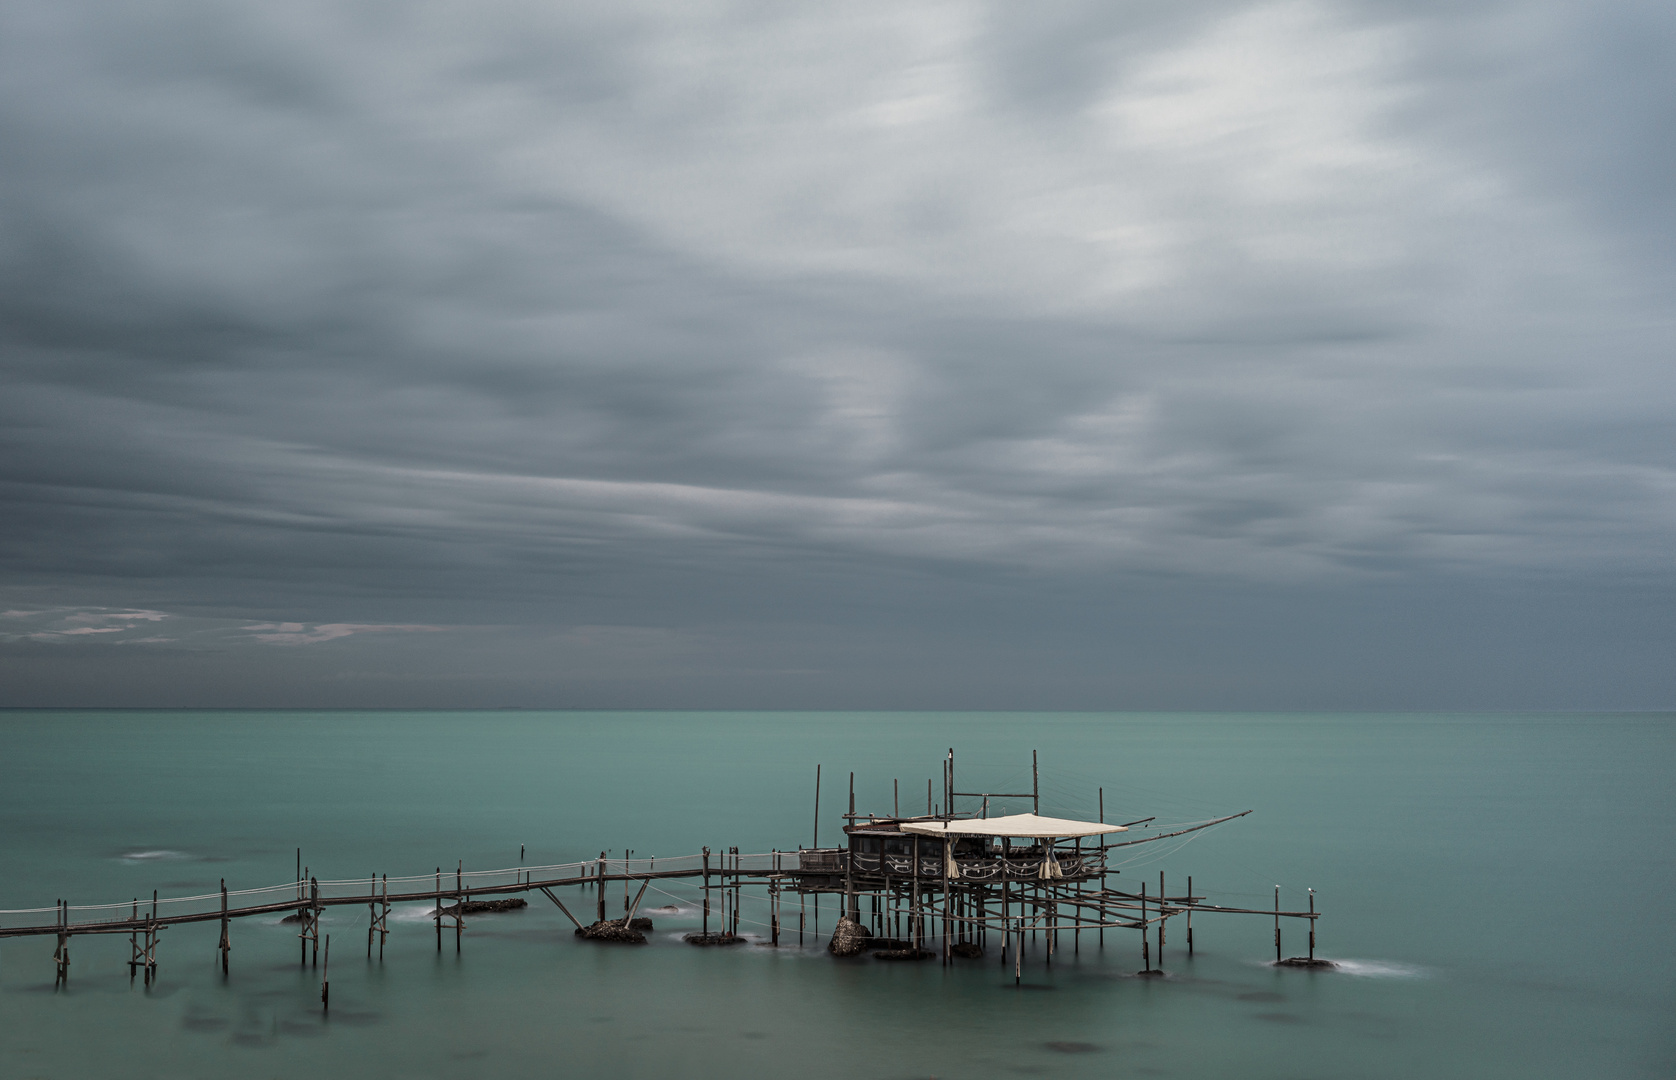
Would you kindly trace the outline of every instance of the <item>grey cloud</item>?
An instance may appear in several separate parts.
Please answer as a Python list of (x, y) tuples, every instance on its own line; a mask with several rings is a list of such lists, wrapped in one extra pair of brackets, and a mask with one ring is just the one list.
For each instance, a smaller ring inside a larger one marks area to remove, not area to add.
[[(1130, 619), (1155, 619), (1174, 594), (1222, 650), (1217, 591), (1254, 597), (1238, 626), (1261, 627), (1264, 605), (1302, 626), (1271, 679), (1306, 701), (1354, 700), (1303, 644), (1399, 588), (1468, 623), (1527, 589), (1560, 613), (1586, 581), (1606, 595), (1669, 595), (1676, 470), (1670, 440), (1668, 181), (1659, 170), (1665, 76), (1642, 43), (1668, 38), (1674, 20), (1655, 7), (1199, 4), (1135, 13), (1104, 5), (891, 7), (779, 12), (600, 5), (162, 5), (130, 10), (23, 3), (0, 16), (0, 137), (7, 147), (0, 220), (0, 552), (16, 609), (135, 606), (207, 622), (190, 655), (226, 658), (261, 644), (219, 627), (292, 624), (319, 679), (365, 704), (447, 648), (509, 647), (528, 668), (496, 670), (534, 701), (546, 670), (657, 673), (659, 702), (752, 700), (757, 678), (795, 705), (837, 701), (837, 683), (764, 673), (748, 656), (768, 648), (775, 672), (828, 671), (827, 656), (921, 704), (1041, 637), (1059, 642), (1064, 701), (1193, 699), (1189, 638), (1121, 677), (1053, 627), (1085, 625), (1093, 596), (1153, 595)], [(1386, 673), (1371, 701), (1491, 700), (1493, 692), (1457, 681), (1439, 698)], [(842, 634), (893, 642), (893, 655), (952, 656), (920, 685)], [(1430, 656), (1414, 619), (1368, 627), (1393, 658)], [(966, 621), (974, 594), (1028, 615), (975, 639)], [(351, 650), (386, 674), (324, 674)], [(1669, 689), (1650, 671), (1629, 683), (1638, 702)], [(1581, 671), (1574, 699), (1624, 681)], [(1137, 628), (1094, 622), (1096, 639), (1130, 641)], [(583, 695), (609, 705), (627, 674)], [(85, 632), (77, 656), (113, 654)]]

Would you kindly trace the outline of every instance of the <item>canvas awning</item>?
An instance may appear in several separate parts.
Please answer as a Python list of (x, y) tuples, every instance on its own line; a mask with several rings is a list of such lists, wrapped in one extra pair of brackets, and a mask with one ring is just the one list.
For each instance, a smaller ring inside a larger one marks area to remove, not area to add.
[(930, 821), (903, 823), (900, 828), (903, 832), (931, 836), (978, 836), (1024, 838), (1072, 838), (1127, 831), (1124, 826), (1044, 817), (1029, 813), (979, 819), (959, 819), (948, 821)]

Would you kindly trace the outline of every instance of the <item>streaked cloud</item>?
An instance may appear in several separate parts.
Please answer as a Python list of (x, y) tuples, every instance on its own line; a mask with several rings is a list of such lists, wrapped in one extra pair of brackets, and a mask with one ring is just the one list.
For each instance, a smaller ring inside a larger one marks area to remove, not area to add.
[(356, 634), (394, 632), (441, 632), (444, 627), (423, 625), (389, 625), (337, 623), (321, 624), (310, 627), (300, 623), (265, 623), (242, 627), (247, 631), (256, 631), (252, 635), (255, 640), (270, 644), (287, 645), (306, 645), (335, 640)]
[[(1464, 625), (1512, 596), (1537, 598), (1508, 634), (1564, 623), (1576, 597), (1669, 597), (1676, 488), (1669, 415), (1676, 392), (1676, 195), (1665, 113), (1676, 16), (1656, 5), (1193, 2), (1146, 10), (1090, 3), (755, 9), (699, 4), (260, 5), (195, 0), (117, 9), (24, 0), (0, 15), (0, 124), (7, 198), (0, 210), (0, 543), (6, 642), (247, 650), (273, 664), (326, 663), (262, 646), (339, 642), (437, 670), (442, 641), (494, 641), (558, 688), (593, 670), (746, 693), (767, 650), (777, 671), (830, 670), (841, 652), (865, 684), (888, 662), (834, 649), (850, 633), (932, 657), (966, 633), (973, 596), (1007, 596), (1041, 628), (1101, 622), (1113, 595), (1178, 595), (1155, 610), (1200, 611), (1202, 641), (1232, 635), (1208, 595), (1263, 595), (1270, 615), (1306, 592), (1319, 625), (1356, 624), (1400, 670), (1429, 647), (1425, 629), (1363, 621), (1378, 590), (1434, 598), (1435, 620)], [(1287, 669), (1300, 686), (1328, 682), (1301, 630)], [(1189, 698), (1199, 677), (1185, 643), (1160, 661)], [(995, 623), (994, 656), (1042, 635)], [(1578, 685), (1624, 686), (1602, 667)], [(927, 678), (960, 690), (956, 663)]]

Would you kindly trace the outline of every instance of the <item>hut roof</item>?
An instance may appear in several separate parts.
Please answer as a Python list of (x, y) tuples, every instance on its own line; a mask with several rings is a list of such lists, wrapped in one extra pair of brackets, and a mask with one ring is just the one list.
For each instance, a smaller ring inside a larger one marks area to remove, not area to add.
[(934, 836), (983, 836), (1037, 838), (1071, 838), (1126, 831), (1124, 826), (1046, 817), (1030, 814), (1019, 814), (998, 817), (903, 823), (900, 828), (903, 832)]

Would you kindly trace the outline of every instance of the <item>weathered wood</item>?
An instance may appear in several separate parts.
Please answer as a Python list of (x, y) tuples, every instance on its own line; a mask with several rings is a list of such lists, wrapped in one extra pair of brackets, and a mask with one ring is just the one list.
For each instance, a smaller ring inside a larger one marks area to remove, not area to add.
[(221, 954), (222, 971), (225, 978), (229, 972), (229, 956), (230, 948), (228, 904), (228, 892), (224, 877), (220, 881), (221, 906), (219, 950)]

